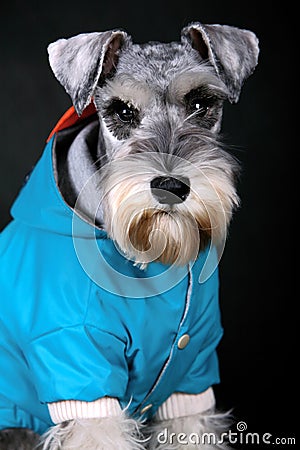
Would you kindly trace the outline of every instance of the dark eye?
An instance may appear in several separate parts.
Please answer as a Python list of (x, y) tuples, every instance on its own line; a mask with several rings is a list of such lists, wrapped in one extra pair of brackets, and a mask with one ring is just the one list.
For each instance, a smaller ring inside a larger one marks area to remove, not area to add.
[(192, 113), (196, 112), (198, 116), (199, 116), (203, 117), (207, 112), (209, 108), (209, 107), (205, 99), (197, 98), (192, 98), (189, 103), (189, 108), (191, 113)]
[(115, 113), (122, 122), (127, 123), (132, 123), (136, 116), (136, 109), (131, 105), (121, 101), (116, 101), (114, 104), (114, 109)]

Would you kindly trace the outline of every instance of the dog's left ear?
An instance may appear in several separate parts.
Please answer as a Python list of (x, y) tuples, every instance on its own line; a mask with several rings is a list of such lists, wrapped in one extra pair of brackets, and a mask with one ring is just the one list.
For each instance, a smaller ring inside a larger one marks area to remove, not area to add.
[(119, 52), (126, 39), (130, 40), (126, 33), (120, 30), (110, 31), (81, 34), (67, 39), (60, 39), (48, 46), (49, 59), (50, 65), (55, 75), (71, 97), (76, 111), (80, 115), (91, 100), (100, 77), (106, 78), (115, 68), (117, 63)]
[(198, 51), (203, 60), (207, 60), (212, 64), (218, 75), (228, 88), (228, 98), (233, 103), (238, 101), (240, 92), (243, 84), (246, 79), (253, 71), (257, 64), (259, 51), (258, 40), (255, 34), (250, 31), (226, 25), (204, 25), (197, 22), (189, 25), (182, 30), (182, 40), (189, 43), (194, 49)]

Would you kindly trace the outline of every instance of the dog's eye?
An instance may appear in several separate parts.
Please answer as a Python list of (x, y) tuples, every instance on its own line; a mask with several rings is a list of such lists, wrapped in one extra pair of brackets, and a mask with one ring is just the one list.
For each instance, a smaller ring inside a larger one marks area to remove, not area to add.
[(136, 109), (131, 105), (121, 101), (116, 101), (114, 104), (114, 111), (115, 113), (122, 122), (127, 123), (132, 123), (135, 118), (136, 114)]
[(104, 103), (102, 112), (104, 120), (108, 129), (113, 135), (119, 139), (125, 139), (129, 137), (132, 130), (139, 126), (140, 122), (140, 111), (131, 104), (123, 101), (119, 98), (113, 98), (108, 103)]
[(185, 95), (184, 99), (188, 115), (189, 115), (196, 119), (199, 118), (203, 118), (208, 115), (212, 108), (216, 103), (217, 100), (213, 93), (209, 91), (207, 87), (203, 86), (192, 90)]
[(205, 100), (200, 98), (192, 98), (189, 102), (189, 108), (191, 113), (196, 112), (198, 116), (204, 117), (207, 112), (209, 108), (209, 106)]

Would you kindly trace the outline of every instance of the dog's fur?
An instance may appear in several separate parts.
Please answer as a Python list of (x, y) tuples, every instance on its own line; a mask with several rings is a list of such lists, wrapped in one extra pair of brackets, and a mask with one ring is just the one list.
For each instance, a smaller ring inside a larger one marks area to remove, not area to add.
[[(224, 242), (233, 209), (239, 204), (235, 186), (235, 179), (238, 172), (238, 162), (222, 147), (219, 138), (224, 99), (237, 103), (243, 82), (252, 72), (257, 63), (258, 47), (256, 36), (248, 31), (226, 26), (193, 23), (182, 30), (181, 42), (165, 44), (154, 42), (141, 45), (133, 44), (127, 33), (118, 30), (78, 35), (69, 39), (62, 39), (49, 46), (50, 64), (55, 75), (68, 92), (79, 116), (92, 100), (99, 115), (100, 129), (95, 129), (98, 141), (97, 154), (91, 155), (86, 146), (71, 148), (66, 161), (57, 165), (57, 181), (64, 198), (74, 209), (100, 224), (126, 255), (144, 270), (151, 260), (170, 264), (185, 265), (196, 258), (199, 251), (211, 241), (218, 246)], [(177, 418), (166, 422), (153, 422), (150, 427), (126, 416), (126, 410), (118, 417), (76, 420), (56, 425), (43, 438), (43, 450), (74, 449), (96, 450), (105, 449), (162, 449), (175, 448), (175, 444), (158, 444), (156, 434), (167, 426), (172, 432), (219, 432), (228, 417), (212, 411), (203, 414)], [(0, 433), (0, 449), (33, 449), (33, 437), (29, 433), (27, 440), (14, 429)], [(172, 190), (169, 184), (170, 180), (180, 180), (177, 188)], [(205, 445), (185, 445), (181, 448), (206, 448)], [(151, 184), (153, 179), (159, 179), (156, 187)], [(170, 197), (165, 200), (160, 192)]]

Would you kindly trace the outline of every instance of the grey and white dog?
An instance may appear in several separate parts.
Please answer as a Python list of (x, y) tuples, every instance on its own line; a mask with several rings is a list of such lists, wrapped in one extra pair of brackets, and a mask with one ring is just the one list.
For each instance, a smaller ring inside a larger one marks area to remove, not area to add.
[[(225, 25), (205, 25), (195, 22), (182, 29), (181, 42), (133, 44), (129, 34), (119, 30), (82, 34), (66, 39), (61, 39), (49, 46), (50, 65), (55, 75), (71, 97), (79, 116), (92, 101), (98, 113), (99, 125), (94, 131), (88, 126), (58, 166), (56, 175), (61, 193), (70, 206), (100, 224), (128, 257), (143, 269), (152, 261), (183, 266), (196, 258), (199, 252), (212, 240), (217, 245), (225, 240), (232, 212), (239, 202), (234, 184), (239, 164), (221, 145), (219, 138), (224, 100), (237, 103), (244, 80), (253, 72), (258, 60), (258, 40), (252, 32)], [(226, 415), (218, 414), (214, 409), (214, 402), (197, 395), (191, 397), (193, 402), (186, 402), (183, 394), (175, 393), (179, 406), (169, 419), (157, 417), (149, 424), (144, 424), (126, 415), (126, 410), (107, 418), (74, 419), (60, 422), (44, 436), (40, 447), (45, 450), (72, 449), (76, 450), (119, 449), (218, 448), (214, 446), (162, 443), (157, 440), (157, 432), (167, 427), (170, 433), (198, 433), (219, 431), (226, 421)], [(29, 433), (7, 430), (0, 435), (7, 449), (32, 449), (34, 437)], [(92, 155), (87, 144), (88, 135), (97, 132), (97, 149)]]

